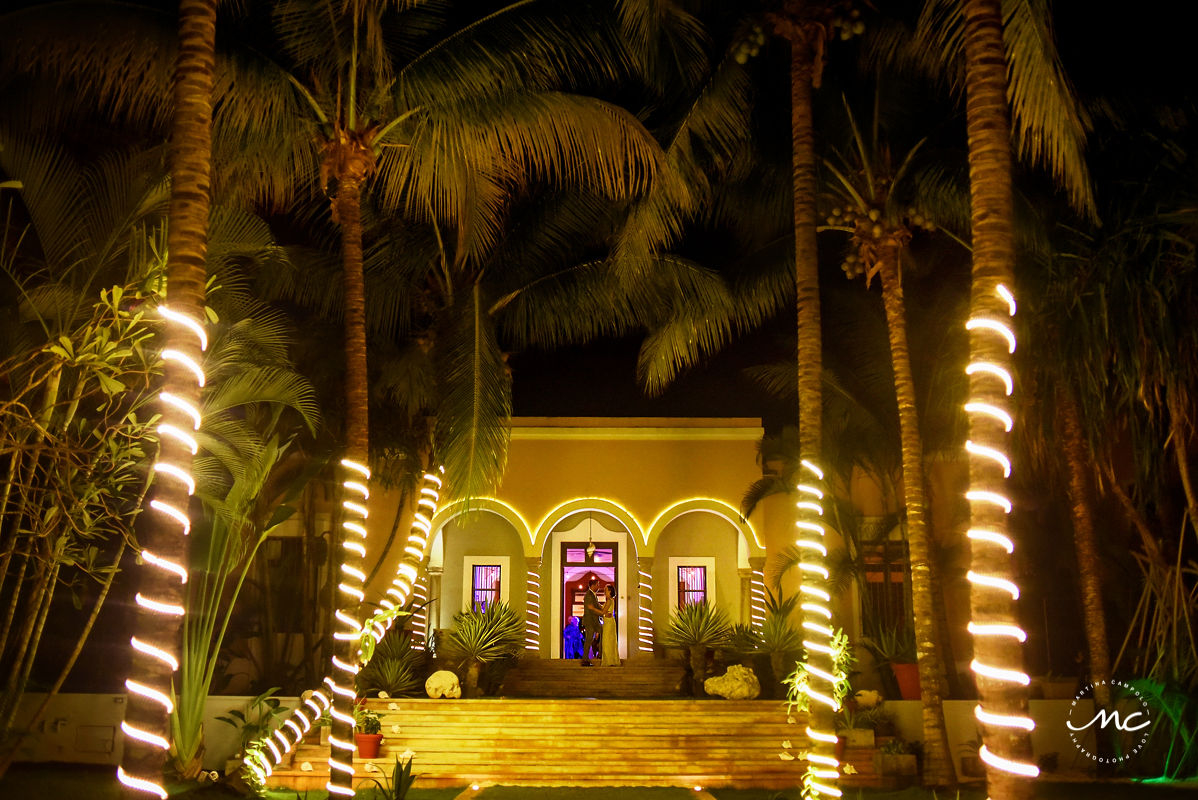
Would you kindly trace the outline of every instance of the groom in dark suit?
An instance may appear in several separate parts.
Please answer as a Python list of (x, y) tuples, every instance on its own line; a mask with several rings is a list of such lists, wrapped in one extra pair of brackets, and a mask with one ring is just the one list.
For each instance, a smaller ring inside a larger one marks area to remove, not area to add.
[(602, 611), (595, 589), (598, 584), (598, 579), (593, 577), (588, 582), (588, 588), (584, 598), (584, 610), (582, 621), (585, 632), (581, 666), (592, 666), (591, 659), (592, 652), (599, 653), (601, 644), (601, 623), (600, 618)]

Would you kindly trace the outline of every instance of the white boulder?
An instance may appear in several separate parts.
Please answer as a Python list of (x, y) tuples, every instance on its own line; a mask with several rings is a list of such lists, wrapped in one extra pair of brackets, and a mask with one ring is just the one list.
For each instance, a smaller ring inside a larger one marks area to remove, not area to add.
[(441, 670), (430, 675), (425, 684), (425, 688), (429, 697), (433, 699), (443, 698), (456, 699), (461, 697), (461, 689), (457, 675), (453, 671)]
[(718, 696), (733, 700), (753, 699), (759, 696), (761, 690), (759, 682), (755, 674), (750, 668), (740, 665), (732, 665), (724, 675), (707, 679), (704, 683), (704, 688), (707, 694)]

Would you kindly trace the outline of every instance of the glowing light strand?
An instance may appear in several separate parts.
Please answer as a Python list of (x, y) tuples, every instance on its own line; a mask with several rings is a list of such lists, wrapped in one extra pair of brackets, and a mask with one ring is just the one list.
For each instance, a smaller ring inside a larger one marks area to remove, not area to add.
[[(361, 503), (345, 498), (341, 504), (347, 516), (343, 526), (347, 533), (359, 536), (364, 549), (366, 531), (365, 524), (370, 512), (365, 504), (369, 495), (370, 470), (365, 464), (346, 458), (339, 462), (347, 474), (342, 483), (346, 496), (361, 498)], [(343, 701), (335, 701), (328, 711), (335, 720), (352, 728), (353, 721), (338, 704), (352, 705), (354, 695), (354, 680), (358, 670), (356, 665), (344, 661), (335, 654), (331, 658), (332, 670), (325, 682), (336, 697), (342, 697)], [(360, 602), (364, 597), (364, 574), (357, 566), (362, 560), (356, 549), (344, 549), (339, 571), (344, 577), (337, 587), (342, 594)], [(347, 608), (338, 607), (333, 614), (341, 628), (334, 632), (334, 639), (341, 641), (358, 641), (362, 632), (362, 625)], [(332, 794), (344, 794), (345, 787), (335, 784), (335, 769), (348, 774), (348, 783), (351, 787), (354, 774), (352, 759), (348, 765), (334, 758), (332, 754), (339, 745), (334, 743), (334, 737), (330, 736), (329, 741), (333, 745), (328, 760), (330, 778), (325, 787)]]
[[(205, 386), (206, 377), (198, 359), (209, 345), (202, 321), (160, 303), (156, 311), (164, 321), (183, 331), (182, 341), (195, 340), (192, 353), (175, 348), (166, 348), (159, 354), (163, 361), (179, 364), (193, 376), (197, 389)], [(180, 416), (185, 417), (193, 431), (201, 428), (202, 416), (195, 404), (171, 392), (161, 391), (158, 396), (164, 420), (156, 427), (163, 445), (171, 442), (184, 448), (190, 457), (198, 454), (198, 442), (180, 426)], [(152, 469), (156, 480), (167, 480), (184, 489), (188, 497), (194, 495), (196, 485), (188, 463), (177, 463), (171, 460), (165, 447), (160, 447), (158, 458)], [(160, 688), (127, 678), (125, 684), (128, 693), (158, 706), (168, 715), (175, 709), (169, 694), (169, 684)], [(164, 519), (178, 526), (180, 536), (188, 536), (191, 524), (186, 503), (180, 506), (156, 496), (147, 505)], [(178, 602), (138, 592), (134, 600), (143, 613), (181, 618), (187, 611)], [(153, 659), (173, 673), (178, 669), (178, 661), (172, 652), (161, 646), (144, 642), (135, 636), (130, 639), (135, 661), (140, 656)], [(186, 585), (188, 578), (187, 568), (178, 561), (160, 556), (147, 549), (140, 554), (144, 568), (158, 570)], [(120, 728), (126, 739), (164, 750), (170, 749), (169, 729), (160, 734), (122, 720)], [(117, 777), (121, 784), (133, 790), (166, 798), (167, 794), (158, 777), (131, 775), (118, 766)]]
[[(799, 566), (803, 579), (800, 590), (807, 600), (800, 606), (803, 613), (801, 626), (812, 636), (803, 643), (809, 654), (804, 662), (808, 678), (802, 689), (811, 701), (826, 706), (832, 713), (840, 709), (833, 690), (839, 677), (813, 663), (813, 656), (831, 656), (833, 652), (831, 644), (835, 631), (829, 626), (831, 610), (822, 604), (830, 600), (829, 592), (809, 582), (817, 578), (825, 582), (830, 574), (823, 560), (827, 555), (827, 547), (820, 541), (827, 532), (819, 520), (823, 515), (824, 491), (818, 486), (824, 479), (823, 471), (810, 460), (804, 459), (800, 462), (803, 479), (797, 486), (800, 498), (795, 504), (798, 515), (795, 525), (801, 537), (794, 542), (803, 554)], [(813, 752), (808, 753), (805, 785), (813, 794), (840, 798), (841, 792), (836, 785), (839, 778), (839, 760), (830, 755)], [(835, 731), (826, 731), (808, 726), (807, 732), (813, 744), (822, 743), (825, 747), (836, 741)]]
[(652, 578), (647, 566), (647, 562), (643, 562), (638, 569), (640, 584), (640, 612), (638, 637), (639, 641), (639, 648), (641, 652), (653, 652), (654, 646), (654, 636), (652, 610), (653, 601)]
[[(1001, 549), (1008, 557), (1014, 552), (1014, 543), (1002, 529), (1002, 518), (1012, 512), (1012, 502), (1001, 489), (1001, 482), (1011, 478), (1012, 466), (995, 423), (1001, 426), (1003, 434), (1010, 434), (1014, 426), (1013, 416), (1008, 409), (984, 399), (974, 397), (964, 407), (971, 420), (971, 431), (976, 438), (993, 433), (994, 440), (966, 441), (965, 448), (973, 462), (971, 474), (975, 476), (993, 475), (997, 469), (1003, 477), (991, 479), (991, 484), (972, 484), (966, 494), (974, 518), (980, 513), (990, 520), (989, 526), (973, 525), (966, 534), (974, 548), (981, 546)], [(1012, 619), (969, 620), (967, 629), (979, 644), (997, 639), (1013, 640), (1020, 644), (1026, 642), (1028, 634)], [(1008, 356), (1016, 351), (1016, 338), (1013, 326), (992, 316), (973, 316), (965, 326), (976, 337), (996, 337), (1005, 344)], [(1027, 686), (1031, 679), (1023, 671), (1006, 665), (994, 664), (975, 658), (969, 667), (980, 680)], [(982, 726), (1031, 732), (1035, 727), (1033, 720), (1023, 715), (995, 713), (978, 704), (975, 708), (975, 717)], [(1020, 597), (1018, 584), (1003, 575), (980, 573), (971, 569), (966, 576), (976, 591), (996, 591), (1008, 594), (1012, 603)], [(1040, 772), (1036, 765), (995, 755), (983, 744), (978, 751), (981, 760), (995, 770), (1029, 778), (1036, 778)], [(1006, 397), (1014, 392), (1014, 379), (1006, 365), (986, 361), (973, 361), (965, 369), (967, 376), (998, 378)], [(1017, 309), (1014, 294), (1000, 283), (995, 289), (995, 295), (1005, 305), (1008, 317), (1013, 317)]]

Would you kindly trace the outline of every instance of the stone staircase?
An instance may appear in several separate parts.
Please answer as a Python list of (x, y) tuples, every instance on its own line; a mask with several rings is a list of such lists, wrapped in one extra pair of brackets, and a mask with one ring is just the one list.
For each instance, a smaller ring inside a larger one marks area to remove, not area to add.
[[(391, 770), (396, 756), (411, 753), (418, 786), (512, 785), (517, 786), (685, 786), (781, 789), (798, 786), (804, 762), (779, 758), (784, 740), (799, 748), (804, 743), (802, 716), (790, 724), (782, 701), (544, 699), (411, 699), (367, 701), (380, 716), (385, 739), (378, 759), (356, 761), (358, 786)], [(322, 788), (328, 779), (327, 746), (321, 746), (314, 737), (297, 747), (291, 765), (276, 769), (267, 782), (270, 787), (304, 790)], [(848, 751), (844, 760), (858, 771), (841, 782), (843, 786), (876, 786), (871, 750)], [(379, 772), (367, 772), (369, 762)]]
[(681, 696), (686, 669), (680, 661), (673, 659), (656, 659), (649, 657), (635, 657), (626, 660), (621, 667), (582, 667), (578, 660), (547, 659), (528, 658), (519, 660), (505, 676), (499, 695), (507, 697), (581, 698), (671, 698)]

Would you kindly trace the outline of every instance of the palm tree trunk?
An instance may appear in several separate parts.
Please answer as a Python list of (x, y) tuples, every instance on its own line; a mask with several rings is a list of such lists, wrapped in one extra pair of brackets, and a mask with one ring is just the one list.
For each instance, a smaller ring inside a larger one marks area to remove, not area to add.
[(879, 255), (883, 261), (880, 270), (899, 417), (906, 526), (909, 554), (915, 638), (921, 689), (923, 733), (923, 779), (925, 786), (955, 786), (956, 776), (949, 749), (943, 712), (942, 681), (943, 672), (936, 621), (936, 603), (931, 572), (931, 545), (926, 523), (926, 507), (922, 444), (913, 375), (911, 369), (903, 293), (899, 268), (899, 248), (898, 244), (885, 246)]
[[(181, 0), (179, 10), (179, 46), (174, 93), (175, 105), (170, 146), (171, 193), (168, 228), (167, 301), (174, 310), (202, 321), (206, 278), (207, 227), (209, 214), (212, 107), (216, 13), (216, 0)], [(175, 522), (159, 513), (152, 513), (145, 527), (141, 542), (158, 556), (182, 564), (189, 564), (189, 542)], [(139, 606), (134, 623), (134, 636), (171, 652), (177, 652), (181, 618), (153, 612)], [(122, 769), (134, 777), (158, 781), (163, 771), (167, 752), (126, 737)], [(168, 737), (170, 731), (165, 707), (132, 692), (126, 698), (126, 719), (130, 725)], [(166, 602), (182, 604), (184, 596), (178, 576), (146, 566), (137, 571), (141, 594)], [(158, 659), (135, 652), (128, 677), (160, 691), (169, 691), (174, 671)], [(167, 362), (163, 389), (197, 406), (200, 392), (193, 375), (176, 363)], [(195, 336), (175, 324), (165, 327), (165, 346), (199, 357)], [(178, 481), (162, 481), (154, 486), (154, 497), (183, 510), (189, 507), (189, 497)], [(159, 457), (190, 471), (192, 457), (189, 448), (165, 436), (159, 448)], [(164, 404), (163, 411), (168, 420), (184, 416)], [(144, 792), (126, 788), (126, 797), (144, 798)]]
[[(966, 65), (966, 104), (970, 178), (973, 257), (970, 316), (1008, 319), (1008, 308), (996, 291), (1000, 284), (1014, 289), (1014, 255), (1011, 135), (1006, 92), (1006, 63), (1003, 39), (1001, 0), (962, 0)], [(992, 713), (1027, 716), (1028, 692), (1025, 685), (976, 676), (980, 704)], [(974, 656), (978, 662), (1007, 669), (1022, 668), (1022, 647), (1017, 639), (1001, 636), (974, 636)], [(1020, 728), (986, 725), (982, 737), (986, 749), (997, 756), (1026, 763), (1031, 751), (1028, 733)], [(971, 615), (975, 620), (1016, 620), (1014, 601), (1009, 593), (976, 583), (971, 588)], [(971, 542), (971, 568), (974, 573), (1011, 579), (1011, 561), (1005, 549), (975, 538)], [(988, 795), (994, 800), (1013, 800), (1032, 796), (1031, 781), (987, 764)], [(1000, 338), (983, 328), (970, 334), (970, 361), (995, 363), (1011, 373), (1012, 361)], [(970, 486), (994, 491), (1006, 486), (1002, 468), (992, 460), (973, 455), (969, 459)], [(1002, 407), (1009, 405), (1005, 390), (991, 373), (976, 371), (970, 377), (969, 398)], [(992, 503), (971, 502), (971, 527), (1003, 533), (1008, 529), (1004, 510)], [(989, 416), (970, 414), (969, 433), (972, 442), (1008, 442), (1008, 435), (1001, 424)]]
[(1102, 708), (1110, 708), (1110, 689), (1107, 683), (1111, 677), (1111, 664), (1108, 638), (1103, 607), (1103, 580), (1092, 511), (1092, 495), (1088, 477), (1090, 473), (1087, 446), (1083, 438), (1079, 409), (1069, 389), (1061, 387), (1057, 392), (1057, 406), (1066, 459), (1069, 470), (1069, 494), (1076, 555), (1080, 579), (1083, 605), (1083, 620), (1089, 656), (1090, 682), (1093, 687), (1095, 702)]
[[(345, 424), (346, 459), (366, 466), (369, 455), (368, 387), (362, 237), (360, 212), (361, 190), (366, 171), (352, 144), (341, 143), (340, 149), (331, 151), (337, 165), (338, 187), (333, 204), (334, 215), (341, 228), (343, 254), (345, 372), (346, 411)], [(359, 659), (356, 641), (339, 638), (333, 648), (335, 657), (346, 664), (355, 665)], [(334, 716), (330, 735), (341, 741), (353, 742), (353, 726)], [(359, 604), (344, 593), (336, 600), (342, 612), (355, 620), (359, 618)], [(334, 709), (349, 717), (353, 716), (353, 703), (349, 696), (333, 694)], [(335, 769), (331, 774), (331, 785), (349, 789), (352, 783), (352, 775)], [(332, 758), (344, 760), (346, 755), (330, 745)], [(340, 674), (334, 678), (341, 684), (346, 678)], [(332, 544), (336, 545), (342, 532), (338, 531)], [(361, 496), (346, 497), (360, 503)], [(339, 554), (343, 548), (335, 546), (332, 551)], [(333, 582), (337, 582), (339, 576), (334, 575)]]
[(806, 38), (800, 35), (792, 39), (790, 73), (793, 195), (797, 328), (797, 366), (800, 455), (818, 461), (822, 447), (822, 339), (816, 235), (816, 198), (817, 194), (816, 163), (812, 106), (813, 54)]

